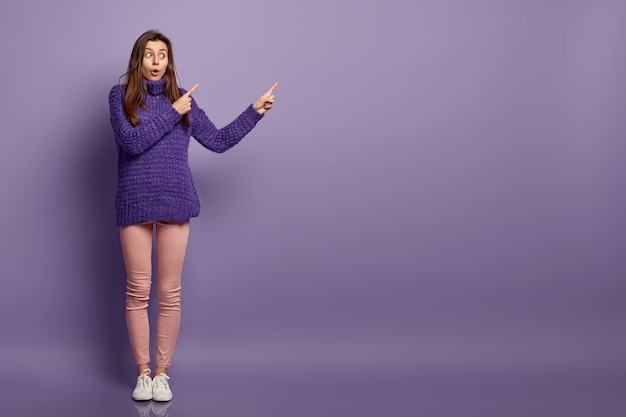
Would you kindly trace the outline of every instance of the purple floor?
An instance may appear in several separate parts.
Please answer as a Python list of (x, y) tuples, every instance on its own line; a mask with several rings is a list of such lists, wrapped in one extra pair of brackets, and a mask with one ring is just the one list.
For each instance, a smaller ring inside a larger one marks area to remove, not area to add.
[(535, 372), (444, 372), (438, 373), (413, 367), (407, 369), (360, 366), (328, 366), (312, 363), (301, 363), (288, 366), (269, 366), (256, 364), (235, 365), (231, 363), (194, 365), (189, 361), (180, 360), (180, 365), (171, 373), (174, 398), (170, 403), (134, 402), (130, 396), (133, 384), (132, 376), (103, 375), (99, 370), (74, 367), (59, 363), (20, 373), (17, 362), (4, 373), (0, 416), (14, 417), (61, 416), (119, 417), (128, 416), (168, 416), (173, 417), (218, 416), (246, 417), (255, 416), (282, 417), (345, 416), (444, 417), (591, 416), (612, 417), (623, 416), (626, 409), (626, 379), (623, 373), (602, 371), (547, 373)]

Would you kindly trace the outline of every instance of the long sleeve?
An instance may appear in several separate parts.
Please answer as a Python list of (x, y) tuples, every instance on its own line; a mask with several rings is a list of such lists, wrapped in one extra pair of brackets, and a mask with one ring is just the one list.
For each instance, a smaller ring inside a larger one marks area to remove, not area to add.
[(110, 115), (111, 123), (115, 136), (117, 142), (127, 153), (135, 155), (142, 153), (151, 147), (172, 130), (176, 123), (180, 121), (181, 117), (179, 113), (170, 105), (165, 105), (156, 112), (145, 113), (141, 114), (140, 121), (137, 126), (133, 126), (126, 116), (123, 105), (124, 99), (124, 93), (122, 85), (116, 85), (111, 90), (109, 95)]
[(192, 136), (201, 144), (208, 149), (218, 153), (222, 153), (236, 145), (242, 138), (254, 128), (256, 124), (263, 116), (256, 111), (251, 105), (234, 120), (223, 128), (219, 129), (212, 123), (192, 97), (192, 107), (190, 113), (189, 112), (192, 131)]

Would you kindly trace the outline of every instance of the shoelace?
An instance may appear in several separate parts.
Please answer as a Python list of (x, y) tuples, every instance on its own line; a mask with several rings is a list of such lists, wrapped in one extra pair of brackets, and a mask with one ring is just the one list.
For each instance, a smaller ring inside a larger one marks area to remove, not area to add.
[(153, 387), (157, 389), (169, 389), (167, 381), (171, 378), (169, 376), (163, 373), (160, 374), (153, 379)]
[(147, 388), (149, 385), (149, 376), (151, 372), (151, 370), (146, 368), (138, 378), (138, 381), (141, 388)]

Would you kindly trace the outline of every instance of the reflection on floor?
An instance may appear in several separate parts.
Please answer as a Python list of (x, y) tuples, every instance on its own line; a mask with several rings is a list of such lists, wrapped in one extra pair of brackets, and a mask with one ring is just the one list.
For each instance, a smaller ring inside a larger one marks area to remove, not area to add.
[(412, 370), (405, 372), (401, 370), (372, 372), (365, 369), (341, 370), (313, 368), (243, 370), (179, 368), (171, 377), (174, 399), (170, 403), (136, 402), (131, 399), (132, 377), (122, 381), (75, 369), (64, 372), (4, 375), (0, 405), (0, 416), (15, 417), (62, 416), (117, 417), (212, 417), (336, 417), (423, 417), (479, 417), (579, 416), (624, 417), (626, 379), (618, 373), (612, 374), (528, 375), (424, 374)]

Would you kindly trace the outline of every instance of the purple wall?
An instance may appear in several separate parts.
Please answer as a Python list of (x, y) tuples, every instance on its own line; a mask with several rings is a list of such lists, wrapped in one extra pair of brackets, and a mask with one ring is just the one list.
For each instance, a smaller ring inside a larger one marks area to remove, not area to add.
[(240, 145), (223, 155), (212, 154), (193, 142), (190, 159), (204, 211), (193, 222), (184, 278), (183, 322), (176, 360), (230, 361), (265, 365), (309, 361), (327, 364), (365, 363), (376, 366), (438, 372), (446, 369), (494, 371), (603, 371), (624, 367), (626, 316), (625, 132), (626, 82), (624, 3), (605, 1), (333, 1), (123, 2), (40, 1), (38, 5), (10, 0), (0, 5), (0, 35), (2, 41), (0, 189), (2, 204), (0, 243), (2, 367), (34, 359), (42, 352), (80, 365), (97, 363), (117, 373), (132, 371), (124, 319), (124, 274), (112, 203), (115, 180), (115, 150), (108, 118), (107, 92), (124, 72), (133, 41), (146, 29), (159, 28), (172, 39), (181, 82), (186, 87), (201, 84), (194, 96), (216, 124), (225, 125), (275, 81), (280, 81), (275, 108)]

